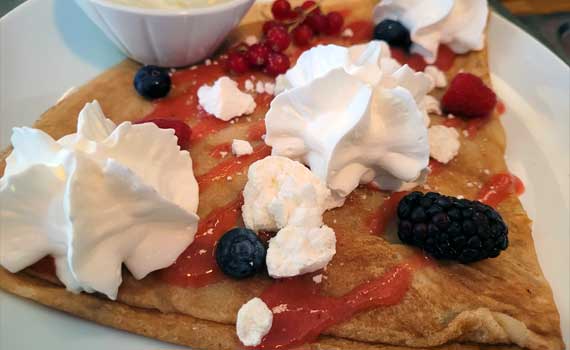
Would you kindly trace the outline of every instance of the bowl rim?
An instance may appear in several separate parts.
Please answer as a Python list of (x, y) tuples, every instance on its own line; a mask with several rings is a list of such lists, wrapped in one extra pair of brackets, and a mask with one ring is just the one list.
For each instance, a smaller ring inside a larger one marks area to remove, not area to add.
[(84, 0), (100, 6), (119, 11), (124, 12), (142, 15), (153, 16), (177, 16), (200, 15), (222, 12), (234, 9), (248, 3), (252, 4), (256, 0), (230, 0), (222, 3), (204, 7), (179, 9), (168, 9), (146, 8), (119, 4), (108, 0)]

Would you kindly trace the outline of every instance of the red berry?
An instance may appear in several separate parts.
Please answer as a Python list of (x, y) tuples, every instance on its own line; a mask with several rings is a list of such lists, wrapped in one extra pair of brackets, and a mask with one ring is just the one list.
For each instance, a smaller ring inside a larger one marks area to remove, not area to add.
[(177, 142), (181, 149), (187, 149), (189, 145), (192, 132), (190, 127), (185, 123), (179, 120), (173, 119), (152, 119), (143, 121), (142, 123), (153, 123), (162, 129), (173, 129), (178, 140)]
[(246, 57), (250, 65), (259, 67), (265, 65), (269, 54), (271, 50), (266, 46), (262, 44), (255, 44), (250, 47), (246, 53)]
[(303, 3), (301, 7), (302, 7), (303, 10), (308, 10), (315, 6), (316, 4), (316, 2), (311, 0), (308, 0)]
[(328, 24), (327, 17), (321, 13), (315, 10), (310, 13), (306, 18), (305, 23), (306, 24), (311, 27), (312, 30), (316, 33), (322, 33), (326, 31), (327, 29)]
[(263, 25), (263, 26), (262, 30), (264, 35), (267, 35), (268, 31), (273, 28), (276, 27), (280, 27), (284, 29), (286, 28), (280, 23), (276, 21), (272, 20), (269, 21), (266, 21)]
[(484, 117), (489, 115), (493, 110), (497, 102), (496, 94), (478, 77), (470, 73), (458, 73), (451, 82), (447, 90), (442, 99), (442, 107), (445, 112), (469, 118)]
[(291, 39), (287, 30), (283, 27), (274, 27), (269, 30), (266, 36), (267, 43), (272, 50), (277, 52), (281, 52), (287, 49), (290, 44)]
[(233, 51), (229, 53), (228, 58), (228, 68), (232, 71), (237, 74), (242, 74), (248, 71), (249, 70), (249, 66), (248, 61), (245, 55), (245, 53), (236, 51)]
[(271, 52), (268, 57), (268, 61), (266, 67), (266, 72), (273, 75), (277, 75), (285, 73), (289, 69), (290, 63), (289, 58), (285, 55), (281, 53), (275, 52)]
[(290, 3), (286, 0), (276, 0), (273, 4), (271, 10), (273, 15), (275, 19), (280, 20), (288, 19), (290, 16), (291, 12), (292, 12)]
[(294, 42), (298, 46), (304, 46), (308, 44), (313, 36), (313, 31), (309, 25), (305, 24), (301, 24), (294, 29), (292, 33)]
[(342, 28), (344, 23), (344, 19), (343, 16), (338, 12), (335, 11), (328, 13), (326, 17), (327, 21), (326, 34), (330, 35), (334, 35), (339, 34)]

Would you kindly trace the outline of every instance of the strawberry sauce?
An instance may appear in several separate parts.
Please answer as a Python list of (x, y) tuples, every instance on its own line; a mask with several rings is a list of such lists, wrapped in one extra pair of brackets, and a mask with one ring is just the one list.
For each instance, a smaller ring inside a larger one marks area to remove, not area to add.
[(352, 318), (357, 313), (370, 310), (379, 307), (388, 307), (400, 303), (410, 288), (412, 283), (414, 271), (432, 264), (428, 258), (421, 254), (388, 270), (380, 277), (360, 285), (342, 297), (332, 297), (319, 294), (319, 285), (313, 282), (309, 275), (277, 281), (262, 293), (261, 298), (274, 313), (272, 328), (256, 349), (282, 349), (304, 344), (313, 341), (325, 330), (332, 326)]
[(482, 117), (472, 118), (468, 120), (464, 120), (458, 117), (446, 119), (443, 123), (444, 126), (457, 128), (466, 130), (469, 138), (472, 138), (476, 136), (481, 128), (483, 128), (490, 120), (491, 116), (487, 117)]
[(522, 181), (514, 175), (506, 173), (501, 173), (492, 176), (488, 182), (483, 187), (480, 191), (477, 197), (478, 200), (490, 206), (495, 207), (503, 201), (509, 196), (514, 194), (516, 195), (520, 195), (524, 193), (525, 187)]
[(256, 161), (265, 158), (271, 154), (271, 148), (263, 144), (254, 149), (253, 154), (242, 156), (243, 157), (229, 159), (221, 162), (208, 172), (197, 177), (197, 181), (201, 192), (217, 181), (224, 179), (247, 167)]
[(369, 229), (372, 234), (377, 234), (381, 235), (385, 233), (386, 228), (389, 222), (395, 217), (398, 205), (400, 201), (403, 197), (410, 192), (394, 192), (387, 198), (384, 201), (377, 211), (372, 215), (368, 224)]
[(217, 242), (225, 232), (237, 226), (241, 216), (241, 207), (243, 203), (243, 198), (241, 197), (227, 205), (213, 211), (204, 219), (200, 221), (194, 242), (181, 254), (173, 265), (159, 272), (161, 278), (170, 283), (184, 287), (202, 287), (219, 281), (225, 277), (216, 263), (215, 254), (215, 247)]
[[(391, 48), (391, 53), (393, 58), (397, 60), (401, 64), (407, 64), (413, 69), (417, 71), (423, 71), (428, 64), (421, 55), (416, 53), (410, 54), (401, 49), (397, 48)], [(450, 48), (445, 45), (440, 45), (439, 47), (436, 61), (432, 64), (438, 68), (443, 71), (447, 71), (452, 67), (455, 60), (456, 55)]]

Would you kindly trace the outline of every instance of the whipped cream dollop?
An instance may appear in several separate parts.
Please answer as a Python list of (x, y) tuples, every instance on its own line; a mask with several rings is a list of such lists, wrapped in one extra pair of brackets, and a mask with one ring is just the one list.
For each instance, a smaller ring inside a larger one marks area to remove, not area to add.
[(333, 200), (330, 191), (323, 182), (302, 164), (284, 157), (274, 156), (269, 156), (252, 164), (248, 171), (248, 180), (243, 191), (244, 203), (242, 210), (243, 219), (246, 227), (255, 231), (263, 230), (276, 231), (289, 225), (309, 227), (318, 227), (322, 225), (322, 215), (325, 211), (338, 205)]
[(385, 43), (374, 41), (368, 44), (346, 48), (334, 45), (318, 46), (302, 54), (296, 65), (278, 80), (278, 87), (282, 92), (274, 99), (266, 116), (266, 143), (273, 147), (272, 154), (287, 157), (307, 164), (315, 175), (327, 184), (338, 201), (344, 198), (359, 185), (373, 181), (383, 190), (401, 190), (413, 187), (426, 176), (429, 157), (429, 148), (427, 130), (425, 123), (426, 112), (419, 107), (433, 85), (432, 79), (422, 72), (415, 72), (406, 65), (401, 66), (391, 58), (389, 49)]
[(57, 277), (72, 291), (100, 292), (115, 300), (121, 280), (121, 271), (123, 262), (136, 279), (141, 279), (152, 271), (170, 266), (184, 249), (193, 241), (197, 226), (198, 186), (192, 170), (192, 160), (188, 152), (180, 150), (173, 130), (160, 129), (152, 123), (134, 125), (127, 121), (117, 126), (104, 115), (97, 101), (86, 105), (79, 115), (76, 133), (56, 140), (40, 130), (29, 128), (15, 128), (12, 137), (13, 153), (7, 158), (4, 176), (0, 180), (0, 196), (2, 203), (0, 210), (0, 265), (14, 273), (31, 265), (47, 255), (54, 257)]
[(487, 0), (382, 0), (375, 8), (373, 17), (376, 24), (386, 19), (399, 21), (409, 30), (412, 42), (411, 52), (421, 54), (428, 63), (434, 63), (437, 57), (437, 51), (440, 44), (446, 44), (454, 53), (462, 54), (472, 50), (481, 50), (484, 46), (484, 32), (487, 21), (488, 13)]

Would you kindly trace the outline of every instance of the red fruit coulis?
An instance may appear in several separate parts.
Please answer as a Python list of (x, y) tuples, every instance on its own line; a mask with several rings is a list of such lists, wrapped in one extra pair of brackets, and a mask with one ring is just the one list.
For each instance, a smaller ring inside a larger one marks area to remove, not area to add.
[[(410, 54), (401, 49), (397, 48), (391, 48), (392, 57), (397, 60), (401, 64), (407, 64), (413, 69), (417, 71), (423, 71), (428, 64), (427, 63), (422, 56), (416, 53)], [(456, 55), (450, 48), (445, 45), (440, 45), (439, 47), (436, 61), (432, 64), (438, 68), (443, 71), (447, 71), (452, 67), (455, 60)]]
[(385, 233), (388, 224), (395, 216), (398, 204), (403, 197), (410, 192), (393, 192), (389, 197), (385, 199), (381, 206), (378, 209), (370, 218), (368, 223), (369, 231), (373, 234), (377, 234), (381, 235)]
[(487, 124), (493, 116), (472, 118), (467, 120), (458, 117), (446, 119), (443, 123), (444, 126), (458, 128), (463, 129), (466, 131), (469, 138), (472, 138), (476, 136), (481, 128)]
[(310, 276), (303, 276), (277, 281), (265, 290), (260, 297), (274, 312), (272, 328), (256, 349), (282, 349), (304, 344), (313, 341), (325, 330), (333, 325), (338, 324), (351, 318), (357, 313), (380, 307), (388, 307), (400, 303), (411, 286), (414, 271), (434, 264), (425, 255), (418, 255), (388, 270), (381, 276), (358, 286), (348, 293), (340, 297), (325, 296), (320, 294), (320, 285), (313, 282)]
[(509, 196), (514, 194), (516, 195), (520, 195), (524, 193), (525, 189), (524, 183), (517, 176), (507, 173), (500, 173), (492, 176), (483, 187), (480, 191), (477, 197), (478, 200), (490, 206), (495, 207), (503, 201)]
[(159, 272), (162, 279), (172, 284), (184, 287), (202, 287), (219, 281), (225, 277), (217, 265), (215, 258), (215, 247), (216, 243), (225, 232), (237, 226), (241, 217), (241, 207), (244, 201), (241, 197), (231, 202), (225, 206), (212, 211), (206, 218), (200, 221), (194, 242), (181, 254), (173, 265)]

